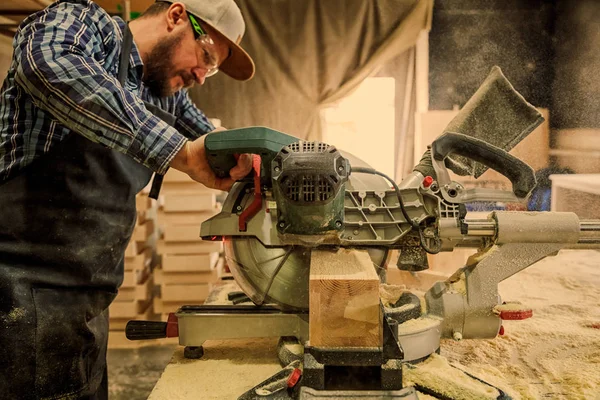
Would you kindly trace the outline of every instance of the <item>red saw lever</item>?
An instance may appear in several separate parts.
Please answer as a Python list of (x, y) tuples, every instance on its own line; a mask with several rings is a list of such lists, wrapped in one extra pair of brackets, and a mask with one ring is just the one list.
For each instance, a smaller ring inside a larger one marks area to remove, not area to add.
[(257, 214), (262, 207), (261, 181), (260, 176), (261, 159), (260, 155), (254, 154), (252, 156), (252, 166), (254, 174), (254, 198), (251, 204), (243, 211), (239, 217), (238, 226), (239, 232), (245, 232), (247, 229), (247, 223), (253, 216)]

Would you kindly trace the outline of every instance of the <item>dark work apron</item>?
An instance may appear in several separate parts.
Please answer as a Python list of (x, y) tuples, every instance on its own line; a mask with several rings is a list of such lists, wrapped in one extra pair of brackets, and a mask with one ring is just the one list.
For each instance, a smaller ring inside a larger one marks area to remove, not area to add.
[[(28, 166), (19, 174), (0, 186), (0, 399), (67, 398), (107, 399), (106, 352), (108, 329), (108, 306), (115, 297), (123, 278), (124, 253), (136, 221), (135, 195), (150, 181), (152, 171), (125, 155), (93, 142), (76, 133), (72, 133), (63, 142)], [(119, 70), (119, 80), (124, 87), (128, 71), (132, 39), (130, 32), (126, 28)], [(147, 103), (148, 110), (172, 125), (175, 117)]]

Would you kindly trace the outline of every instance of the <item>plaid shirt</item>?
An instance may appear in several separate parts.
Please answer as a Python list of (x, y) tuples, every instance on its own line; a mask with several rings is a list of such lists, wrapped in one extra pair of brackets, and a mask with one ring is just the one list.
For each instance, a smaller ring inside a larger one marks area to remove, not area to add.
[[(214, 129), (204, 114), (193, 105), (186, 91), (180, 91), (168, 98), (153, 97), (142, 83), (143, 64), (137, 46), (133, 45), (127, 82), (123, 87), (117, 79), (125, 22), (119, 18), (113, 18), (91, 0), (60, 0), (47, 8), (25, 19), (20, 26), (13, 41), (14, 55), (0, 94), (0, 182), (11, 178), (41, 155), (50, 151), (70, 134), (75, 133), (128, 155), (140, 163), (161, 174), (165, 173), (170, 162), (188, 139), (193, 139)], [(148, 111), (142, 100), (149, 102), (179, 117), (174, 129)]]

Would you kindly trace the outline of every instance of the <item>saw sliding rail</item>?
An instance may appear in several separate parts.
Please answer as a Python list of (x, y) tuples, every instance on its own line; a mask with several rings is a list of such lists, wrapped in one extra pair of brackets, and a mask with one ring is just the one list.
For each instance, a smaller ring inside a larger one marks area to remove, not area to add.
[[(579, 234), (577, 241), (566, 244), (563, 248), (568, 249), (600, 248), (600, 220), (580, 220), (578, 232)], [(492, 238), (497, 237), (502, 228), (499, 225), (497, 220), (493, 218), (482, 219), (465, 219), (464, 224), (467, 228), (466, 237), (478, 237), (482, 238), (487, 237)], [(552, 213), (546, 213), (550, 218), (559, 216), (563, 216), (568, 213)], [(539, 238), (536, 237), (532, 231), (531, 241), (539, 241)], [(552, 225), (548, 225), (548, 232), (552, 233)], [(553, 238), (549, 236), (548, 240), (552, 242)], [(540, 215), (545, 217), (546, 212)]]
[(269, 306), (217, 306), (203, 305), (201, 306), (183, 306), (176, 312), (179, 328), (179, 344), (186, 346), (200, 346), (205, 341), (211, 339), (224, 339), (256, 337), (294, 336), (308, 341), (308, 314), (286, 313), (275, 307)]
[(196, 347), (202, 346), (205, 341), (211, 339), (226, 339), (260, 337), (270, 337), (293, 336), (304, 341), (308, 340), (308, 313), (293, 313), (283, 311), (276, 307), (270, 306), (239, 305), (235, 306), (225, 305), (202, 305), (196, 306), (190, 305), (181, 307), (177, 312), (170, 315), (168, 322), (154, 321), (129, 321), (126, 328), (126, 337), (131, 340), (139, 340), (169, 337), (179, 337), (180, 345)]

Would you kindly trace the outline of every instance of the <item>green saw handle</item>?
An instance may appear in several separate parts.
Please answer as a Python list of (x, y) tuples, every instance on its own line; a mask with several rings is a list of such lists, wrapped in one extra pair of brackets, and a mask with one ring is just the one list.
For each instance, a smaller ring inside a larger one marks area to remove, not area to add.
[(449, 154), (456, 154), (473, 160), (495, 170), (505, 176), (512, 182), (513, 192), (518, 198), (524, 198), (533, 190), (536, 185), (536, 181), (535, 174), (532, 168), (526, 163), (505, 151), (495, 146), (477, 138), (458, 133), (446, 132), (432, 143), (431, 148), (433, 158), (438, 161), (443, 161)]
[(230, 169), (236, 166), (237, 162), (235, 156), (237, 154), (249, 153), (261, 155), (261, 177), (266, 177), (270, 178), (270, 170), (271, 162), (282, 148), (300, 140), (297, 138), (266, 127), (249, 127), (215, 132), (207, 135), (204, 144), (209, 165), (218, 178), (223, 178), (228, 177)]

